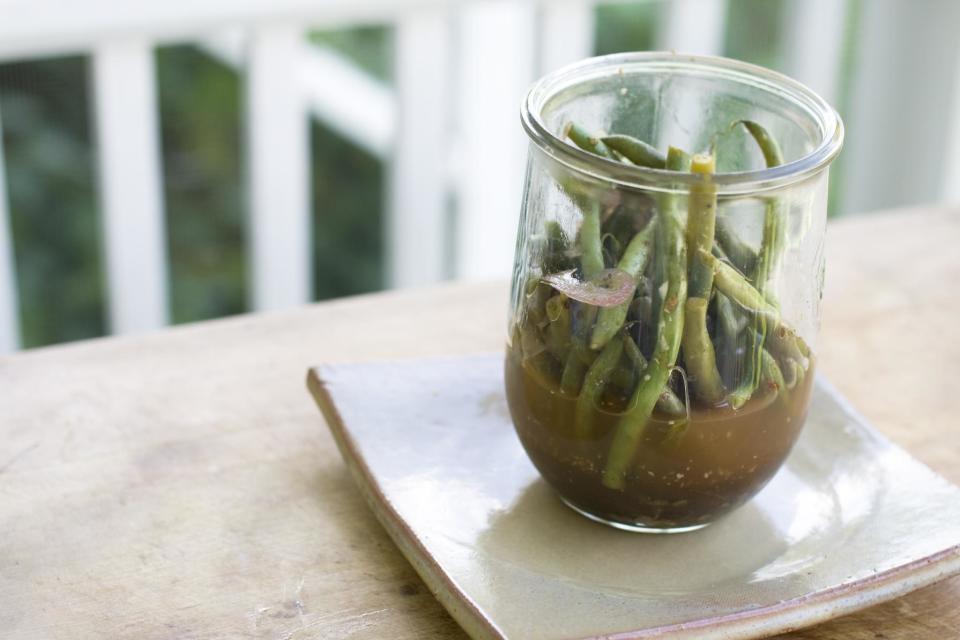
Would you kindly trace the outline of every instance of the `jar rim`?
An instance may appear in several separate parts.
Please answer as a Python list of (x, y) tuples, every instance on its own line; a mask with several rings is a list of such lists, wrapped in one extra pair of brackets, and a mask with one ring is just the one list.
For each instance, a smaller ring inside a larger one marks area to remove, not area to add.
[(607, 75), (614, 69), (621, 73), (639, 69), (661, 69), (665, 72), (694, 71), (733, 81), (752, 85), (757, 88), (782, 95), (802, 105), (817, 123), (822, 138), (813, 150), (799, 158), (775, 167), (746, 171), (717, 173), (712, 177), (720, 195), (738, 195), (778, 189), (803, 180), (827, 168), (840, 152), (844, 137), (843, 123), (837, 111), (824, 99), (807, 86), (785, 75), (757, 65), (722, 57), (680, 54), (673, 52), (629, 52), (587, 58), (549, 73), (534, 83), (526, 95), (521, 111), (522, 124), (530, 140), (540, 149), (572, 170), (625, 187), (672, 191), (701, 180), (697, 175), (626, 164), (589, 153), (565, 141), (547, 127), (542, 112), (548, 101), (560, 91)]

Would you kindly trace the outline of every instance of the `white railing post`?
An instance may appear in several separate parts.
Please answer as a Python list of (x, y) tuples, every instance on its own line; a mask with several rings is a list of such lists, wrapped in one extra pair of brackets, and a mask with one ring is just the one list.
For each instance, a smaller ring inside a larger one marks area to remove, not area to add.
[(450, 104), (450, 16), (443, 9), (414, 9), (399, 19), (395, 27), (396, 137), (390, 167), (386, 238), (387, 254), (387, 283), (395, 288), (439, 282), (445, 276), (446, 234), (449, 163), (451, 157)]
[(540, 3), (539, 7), (541, 27), (539, 45), (538, 75), (544, 74), (580, 59), (593, 55), (594, 47), (594, 26), (595, 22), (593, 2), (586, 0), (547, 0)]
[(849, 6), (848, 0), (788, 0), (784, 13), (784, 40), (782, 48), (784, 72), (815, 90), (833, 105), (837, 97)]
[(456, 242), (456, 276), (467, 279), (486, 279), (506, 277), (511, 271), (527, 152), (526, 139), (519, 123), (519, 111), (522, 99), (534, 76), (535, 42), (535, 7), (528, 3), (505, 0), (461, 4), (458, 34), (459, 64), (456, 76), (458, 125), (461, 143), (457, 162), (459, 191)]
[(252, 289), (253, 307), (258, 310), (275, 310), (302, 304), (312, 299), (310, 248), (309, 183), (309, 130), (301, 83), (299, 64), (303, 45), (303, 34), (299, 27), (284, 25), (270, 25), (256, 28), (252, 33), (248, 51), (246, 86), (247, 112), (247, 150), (250, 216), (249, 235), (252, 257)]
[(663, 50), (672, 50), (679, 53), (709, 55), (719, 55), (723, 53), (726, 22), (728, 5), (727, 0), (661, 0), (660, 17), (657, 33), (657, 48)]
[(166, 324), (168, 316), (168, 291), (163, 202), (154, 60), (149, 42), (138, 39), (103, 42), (93, 52), (93, 72), (100, 190), (105, 238), (110, 327), (114, 333), (127, 333), (157, 328)]
[(845, 180), (841, 210), (846, 214), (941, 200), (944, 170), (951, 160), (945, 142), (950, 122), (956, 119), (956, 107), (949, 102), (955, 88), (949, 85), (957, 77), (958, 39), (956, 25), (960, 24), (960, 4), (951, 0), (933, 0), (919, 4), (890, 0), (872, 0), (862, 3), (862, 19), (851, 103), (848, 110), (846, 147), (843, 153)]
[(19, 344), (18, 301), (16, 282), (16, 274), (12, 239), (12, 227), (9, 214), (9, 202), (7, 198), (2, 120), (0, 120), (0, 354), (16, 350)]

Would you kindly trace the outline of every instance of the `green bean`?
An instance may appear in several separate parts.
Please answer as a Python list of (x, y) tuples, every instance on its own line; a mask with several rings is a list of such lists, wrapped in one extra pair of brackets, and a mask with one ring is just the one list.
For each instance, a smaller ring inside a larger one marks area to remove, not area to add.
[(797, 384), (801, 381), (805, 372), (802, 367), (797, 361), (789, 360), (782, 369), (785, 382), (786, 389), (791, 390), (795, 388)]
[(765, 351), (762, 351), (762, 383), (770, 389), (775, 392), (786, 390), (787, 386), (780, 368), (772, 355)]
[(565, 362), (561, 376), (560, 383), (560, 388), (563, 393), (569, 396), (577, 396), (580, 392), (587, 369), (582, 357), (577, 353), (579, 346), (574, 342)]
[[(679, 201), (677, 193), (670, 191), (660, 194), (658, 218), (662, 219), (655, 232), (655, 244), (652, 273), (653, 283), (653, 296), (651, 301), (650, 318), (660, 318), (663, 301), (663, 288), (666, 284), (667, 275), (666, 262), (668, 257), (666, 228), (662, 221), (666, 217), (673, 218), (679, 225), (679, 214), (678, 209)], [(666, 170), (684, 173), (689, 172), (691, 161), (690, 155), (676, 147), (670, 147), (667, 156)], [(659, 328), (655, 327), (653, 331), (644, 331), (641, 335), (645, 351), (650, 354), (654, 348)]]
[(621, 364), (611, 374), (610, 379), (610, 383), (624, 390), (630, 391), (633, 387), (636, 377), (635, 372), (632, 367)]
[(622, 354), (623, 344), (622, 340), (612, 340), (604, 348), (587, 371), (576, 403), (574, 420), (576, 437), (584, 437), (590, 434), (591, 419), (596, 407), (597, 401)]
[(763, 319), (768, 328), (764, 342), (765, 349), (775, 356), (786, 371), (787, 381), (787, 388), (793, 388), (802, 376), (805, 369), (802, 362), (810, 357), (810, 349), (794, 330), (782, 323), (778, 310), (736, 270), (717, 259), (713, 255), (700, 252), (699, 258), (714, 270), (717, 289), (745, 309)]
[[(775, 279), (784, 244), (784, 232), (779, 200), (771, 197), (766, 203), (762, 240), (755, 267), (754, 281), (758, 289), (766, 295), (769, 282)], [(765, 128), (753, 121), (743, 120), (738, 123), (743, 125), (753, 138), (763, 154), (767, 168), (783, 165), (784, 159), (778, 144)]]
[(756, 122), (748, 120), (741, 120), (734, 123), (734, 127), (738, 124), (744, 126), (745, 128), (754, 139), (763, 154), (767, 168), (782, 165), (784, 161), (783, 155), (777, 142), (769, 133), (766, 129)]
[(542, 352), (532, 357), (524, 357), (521, 361), (521, 365), (525, 372), (542, 387), (546, 389), (552, 390), (556, 389), (556, 381), (558, 373), (556, 370), (557, 364), (555, 360), (546, 352)]
[(798, 363), (802, 363), (809, 357), (810, 353), (809, 349), (802, 339), (790, 328), (784, 325), (780, 325), (768, 334), (767, 343), (768, 350), (781, 361), (792, 360)]
[[(655, 224), (651, 221), (644, 229), (633, 236), (616, 267), (629, 274), (634, 280), (638, 281), (650, 258)], [(627, 315), (631, 300), (627, 300), (617, 306), (601, 308), (598, 313), (597, 321), (594, 327), (590, 343), (590, 347), (595, 350), (602, 349), (622, 327)]]
[(761, 381), (761, 373), (762, 359), (764, 352), (763, 341), (765, 330), (765, 322), (761, 316), (755, 316), (754, 320), (755, 324), (761, 324), (763, 331), (758, 331), (755, 326), (744, 333), (745, 339), (743, 357), (744, 369), (736, 386), (728, 395), (728, 402), (733, 409), (738, 410), (750, 400)]
[(686, 234), (689, 267), (689, 297), (709, 298), (712, 288), (713, 272), (695, 259), (700, 250), (711, 252), (715, 232), (717, 192), (712, 176), (715, 170), (715, 158), (708, 155), (698, 154), (693, 157), (690, 170), (701, 179), (690, 188), (687, 229)]
[(628, 157), (616, 150), (611, 148), (611, 152), (614, 158), (620, 162), (629, 165), (635, 165)]
[(543, 268), (546, 273), (554, 273), (571, 268), (569, 256), (569, 241), (559, 222), (549, 219), (545, 224), (545, 234), (543, 264)]
[[(662, 230), (667, 290), (660, 308), (658, 321), (659, 333), (654, 351), (646, 369), (630, 400), (629, 409), (617, 422), (602, 479), (604, 486), (621, 491), (625, 485), (626, 473), (634, 456), (645, 427), (659, 398), (669, 379), (670, 374), (678, 356), (683, 328), (683, 310), (687, 296), (686, 251), (683, 235), (675, 215), (675, 205), (671, 202), (673, 194), (669, 194), (662, 213), (671, 212), (661, 216), (658, 227)], [(683, 161), (679, 151), (672, 149), (668, 153), (667, 167), (671, 167), (671, 153), (674, 158), (674, 167)]]
[(716, 313), (715, 317), (718, 337), (717, 344), (717, 360), (722, 380), (729, 389), (735, 387), (740, 377), (740, 358), (738, 354), (739, 337), (746, 324), (746, 320), (744, 312), (736, 307), (725, 295), (715, 290), (714, 295)]
[(737, 311), (728, 297), (717, 290), (715, 293), (717, 301), (717, 318), (721, 333), (727, 340), (735, 340), (737, 335), (744, 329), (744, 318), (737, 313)]
[(549, 323), (546, 330), (546, 340), (547, 350), (556, 358), (563, 363), (566, 359), (570, 350), (572, 321), (569, 306), (569, 300), (564, 294), (557, 294), (549, 299), (546, 304), (546, 315)]
[(699, 260), (711, 269), (714, 275), (714, 282), (718, 290), (742, 307), (753, 313), (762, 315), (776, 324), (779, 324), (779, 313), (776, 308), (769, 304), (764, 295), (751, 285), (746, 278), (732, 267), (714, 257), (711, 253), (700, 250), (698, 254)]
[(683, 342), (684, 360), (694, 394), (703, 401), (713, 404), (719, 403), (724, 397), (724, 389), (716, 363), (715, 351), (706, 327), (706, 321), (708, 300), (697, 297), (688, 297), (685, 307)]
[(534, 356), (542, 352), (546, 351), (546, 347), (540, 334), (536, 327), (526, 324), (522, 324), (520, 331), (520, 346), (524, 357), (529, 358)]
[(619, 153), (626, 157), (634, 164), (646, 167), (663, 169), (666, 165), (666, 158), (664, 154), (648, 143), (631, 136), (617, 135), (602, 136), (601, 142), (614, 151)]
[(716, 243), (721, 247), (731, 264), (744, 273), (750, 273), (754, 271), (757, 259), (756, 251), (738, 237), (736, 233), (732, 230), (724, 217), (718, 216), (716, 222)]
[(572, 305), (571, 314), (571, 337), (570, 348), (564, 365), (561, 382), (561, 387), (564, 392), (570, 395), (577, 395), (582, 385), (585, 373), (594, 360), (596, 353), (589, 349), (588, 342), (591, 328), (595, 321), (598, 308), (581, 302), (577, 302)]
[(604, 269), (602, 250), (602, 243), (600, 231), (600, 208), (598, 203), (592, 201), (582, 213), (583, 217), (579, 235), (581, 254), (581, 267), (582, 277), (586, 280), (590, 280)]
[(698, 154), (693, 157), (690, 169), (702, 179), (690, 189), (686, 238), (689, 261), (689, 296), (686, 302), (683, 338), (683, 349), (685, 362), (695, 395), (705, 403), (716, 404), (723, 399), (724, 389), (716, 363), (716, 355), (706, 327), (706, 316), (707, 304), (713, 288), (713, 270), (696, 258), (698, 252), (710, 253), (715, 231), (716, 187), (712, 180), (712, 175), (715, 169), (715, 160), (713, 156)]
[(569, 137), (580, 149), (610, 159), (615, 159), (614, 155), (600, 137), (592, 135), (584, 128), (570, 121), (567, 125), (564, 131), (565, 137)]
[[(686, 405), (674, 392), (669, 385), (665, 385), (656, 404), (656, 408), (665, 413), (672, 416), (686, 416)], [(630, 335), (623, 335), (624, 349), (634, 369), (642, 375), (648, 365), (647, 361)]]
[(524, 288), (524, 292), (525, 299), (522, 312), (524, 317), (520, 319), (520, 324), (526, 324), (525, 318), (529, 318), (535, 326), (545, 326), (547, 322), (545, 314), (545, 304), (549, 296), (553, 292), (551, 288), (540, 283), (539, 279), (531, 279)]
[[(602, 250), (602, 243), (600, 231), (600, 205), (595, 199), (585, 203), (581, 202), (583, 219), (579, 235), (582, 274), (585, 279), (590, 279), (604, 269)], [(584, 150), (604, 157), (613, 158), (612, 153), (598, 137), (592, 136), (584, 129), (574, 123), (569, 123), (565, 130), (565, 135), (571, 139), (577, 146)]]
[[(754, 274), (760, 266), (758, 263), (759, 255), (731, 229), (724, 218), (718, 217), (716, 227), (716, 240), (723, 248), (732, 265), (745, 274)], [(764, 226), (764, 240), (761, 244), (761, 254), (765, 249), (768, 253), (765, 268), (771, 275), (779, 258), (779, 253), (781, 244), (778, 206), (775, 200), (770, 200), (767, 205)], [(741, 124), (753, 138), (763, 154), (767, 168), (783, 164), (783, 155), (777, 143), (767, 130), (757, 123), (749, 120), (742, 120), (733, 123), (733, 127)], [(760, 287), (759, 280), (753, 279)]]

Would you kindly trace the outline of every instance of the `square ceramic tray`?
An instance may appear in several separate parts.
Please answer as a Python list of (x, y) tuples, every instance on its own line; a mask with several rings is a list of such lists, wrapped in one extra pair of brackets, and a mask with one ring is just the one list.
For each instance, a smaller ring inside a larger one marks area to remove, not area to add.
[(515, 436), (502, 391), (502, 354), (469, 357), (329, 366), (310, 371), (309, 383), (346, 461), (370, 505), (397, 544), (447, 610), (475, 638), (565, 639), (595, 637), (754, 638), (812, 624), (898, 596), (960, 571), (960, 490), (884, 439), (820, 379), (805, 430), (783, 468), (760, 494), (739, 510), (699, 532), (663, 536), (627, 533), (591, 522), (562, 505), (537, 474)]

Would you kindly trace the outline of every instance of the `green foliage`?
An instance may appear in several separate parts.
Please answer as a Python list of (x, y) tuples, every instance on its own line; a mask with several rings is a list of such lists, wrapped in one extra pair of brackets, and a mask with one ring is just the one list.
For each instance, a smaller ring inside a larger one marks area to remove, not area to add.
[(349, 58), (361, 68), (382, 81), (389, 81), (392, 77), (392, 50), (393, 44), (392, 31), (389, 27), (379, 26), (364, 26), (337, 30), (312, 31), (308, 38), (315, 44), (328, 46)]
[(779, 53), (785, 4), (782, 0), (729, 0), (724, 55), (769, 68), (777, 69), (780, 65)]
[(167, 234), (171, 277), (171, 316), (174, 322), (187, 322), (242, 312), (247, 309), (245, 222), (246, 209), (242, 144), (241, 83), (237, 74), (191, 46), (160, 48), (157, 57)]
[(313, 240), (314, 294), (317, 300), (377, 290), (383, 287), (384, 260), (383, 239), (383, 213), (385, 174), (383, 164), (316, 122), (312, 127), (311, 142), (314, 169), (312, 189), (313, 201)]
[(78, 56), (0, 65), (0, 111), (20, 306), (21, 342), (26, 347), (97, 336), (105, 333), (104, 290), (101, 275), (100, 223), (96, 199), (95, 156), (92, 148), (86, 60)]
[(655, 47), (655, 33), (660, 2), (636, 2), (632, 3), (602, 4), (595, 8), (596, 27), (595, 53), (599, 55), (622, 52), (649, 50)]
[[(386, 169), (382, 162), (366, 153), (319, 122), (314, 122), (311, 127), (311, 151), (314, 168), (312, 178), (313, 278), (315, 299), (324, 299), (378, 290), (384, 286), (385, 258), (384, 254), (385, 218), (384, 214)], [(310, 32), (311, 42), (337, 50), (380, 81), (389, 82), (392, 76), (393, 29), (381, 26), (365, 26), (347, 29)]]

